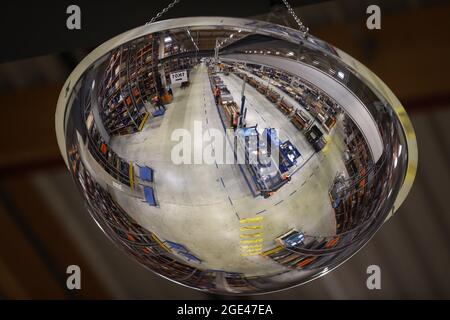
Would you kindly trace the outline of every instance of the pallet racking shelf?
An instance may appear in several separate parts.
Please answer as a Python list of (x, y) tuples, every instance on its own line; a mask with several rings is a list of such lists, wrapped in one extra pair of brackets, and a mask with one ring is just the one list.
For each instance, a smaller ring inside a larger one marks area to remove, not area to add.
[(100, 85), (100, 97), (99, 102), (102, 120), (107, 131), (110, 136), (128, 134), (136, 132), (141, 130), (144, 122), (148, 119), (148, 113), (145, 107), (145, 101), (148, 101), (156, 92), (155, 70), (157, 61), (157, 57), (154, 47), (157, 43), (152, 35), (145, 37), (144, 41), (130, 45), (123, 46), (113, 52), (110, 59), (107, 64), (103, 78)]
[(133, 181), (132, 165), (117, 155), (108, 145), (102, 137), (92, 116), (91, 95), (89, 94), (86, 99), (84, 110), (84, 119), (86, 123), (87, 131), (87, 147), (93, 157), (102, 168), (113, 178), (125, 185), (132, 187)]

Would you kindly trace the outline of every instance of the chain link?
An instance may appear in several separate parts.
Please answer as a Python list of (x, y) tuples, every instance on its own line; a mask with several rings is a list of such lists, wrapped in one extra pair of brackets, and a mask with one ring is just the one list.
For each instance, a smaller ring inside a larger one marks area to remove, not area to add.
[(146, 25), (154, 22), (158, 19), (164, 14), (172, 8), (178, 3), (181, 1), (179, 0), (174, 0), (173, 2), (169, 4), (169, 5), (159, 12), (153, 17), (152, 17), (150, 21), (146, 23)]
[(309, 28), (304, 25), (301, 21), (299, 17), (298, 17), (293, 9), (290, 5), (287, 0), (282, 0), (288, 11), (292, 16), (296, 23), (298, 24), (300, 32), (302, 33), (304, 37), (306, 37), (308, 36)]

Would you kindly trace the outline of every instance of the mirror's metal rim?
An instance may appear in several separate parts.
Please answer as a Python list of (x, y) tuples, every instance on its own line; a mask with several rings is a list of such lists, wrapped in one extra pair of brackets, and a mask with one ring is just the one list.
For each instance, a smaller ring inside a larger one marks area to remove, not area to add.
[[(220, 28), (221, 26), (226, 27), (233, 27), (251, 31), (256, 31), (276, 35), (278, 38), (281, 35), (272, 30), (263, 29), (255, 24), (264, 24), (264, 26), (276, 26), (289, 33), (290, 36), (295, 35), (300, 39), (304, 39), (299, 31), (289, 28), (261, 21), (236, 18), (218, 17), (187, 17), (160, 21), (155, 23), (144, 25), (125, 32), (103, 43), (86, 56), (76, 67), (68, 77), (60, 93), (55, 114), (55, 127), (58, 145), (63, 158), (68, 168), (69, 167), (66, 150), (65, 139), (65, 115), (69, 110), (68, 103), (75, 85), (89, 67), (93, 64), (100, 58), (115, 48), (129, 41), (145, 35), (165, 30), (186, 27), (202, 27), (207, 26)], [(370, 85), (381, 93), (392, 107), (400, 122), (404, 131), (407, 145), (408, 159), (407, 169), (404, 181), (395, 201), (393, 213), (402, 204), (411, 189), (417, 171), (418, 155), (417, 143), (415, 133), (411, 122), (406, 112), (401, 103), (385, 83), (370, 70), (361, 63), (336, 47), (332, 46), (338, 53), (339, 58), (355, 71)]]

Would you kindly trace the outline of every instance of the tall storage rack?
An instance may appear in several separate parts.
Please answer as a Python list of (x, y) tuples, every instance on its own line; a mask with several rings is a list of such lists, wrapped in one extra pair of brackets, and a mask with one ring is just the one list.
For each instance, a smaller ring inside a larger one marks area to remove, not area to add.
[(144, 100), (149, 100), (149, 98), (157, 93), (155, 75), (156, 77), (156, 72), (158, 56), (157, 53), (158, 42), (155, 36), (149, 35), (145, 39), (144, 44), (138, 50), (137, 48), (135, 63), (136, 80), (137, 80), (139, 90)]
[(348, 191), (341, 195), (339, 199), (335, 199), (331, 198), (336, 216), (336, 220), (337, 232), (344, 232), (353, 228), (370, 218), (372, 212), (376, 212), (375, 207), (379, 204), (372, 199), (377, 199), (383, 188), (383, 177), (375, 179), (377, 175), (378, 166), (374, 164), (370, 156), (370, 150), (361, 132), (351, 120), (346, 117), (344, 119), (344, 125), (346, 133), (346, 144), (348, 147), (349, 158), (345, 160), (346, 167), (349, 177), (346, 183), (348, 186)]
[(99, 102), (100, 112), (105, 128), (108, 132), (108, 134), (113, 135), (127, 133), (127, 128), (132, 125), (132, 119), (128, 115), (128, 110), (122, 92), (121, 84), (127, 80), (120, 77), (123, 77), (123, 69), (126, 68), (126, 59), (124, 59), (124, 55), (126, 55), (128, 50), (121, 47), (121, 48), (112, 55), (108, 64), (103, 81), (101, 85)]
[(111, 136), (125, 134), (133, 133), (141, 130), (143, 125), (148, 117), (144, 102), (152, 95), (156, 93), (154, 74), (154, 70), (156, 63), (154, 45), (154, 40), (151, 36), (144, 39), (143, 43), (132, 46), (123, 46), (114, 53), (112, 55), (105, 71), (105, 75), (101, 84), (99, 105), (101, 106), (101, 115), (106, 129)]
[(117, 155), (107, 144), (103, 139), (98, 131), (97, 124), (93, 120), (91, 102), (91, 93), (86, 98), (85, 103), (84, 116), (87, 128), (88, 148), (91, 154), (94, 158), (104, 169), (107, 172), (115, 179), (122, 183), (131, 187), (132, 185), (133, 168), (128, 162)]

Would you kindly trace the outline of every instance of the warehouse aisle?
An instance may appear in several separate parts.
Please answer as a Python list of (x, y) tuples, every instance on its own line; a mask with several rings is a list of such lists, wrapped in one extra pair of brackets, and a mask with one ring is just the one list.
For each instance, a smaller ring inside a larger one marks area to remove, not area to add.
[[(281, 141), (290, 140), (298, 149), (302, 156), (300, 165), (314, 153), (312, 146), (308, 143), (306, 138), (291, 122), (286, 115), (281, 112), (277, 107), (253, 87), (247, 84), (245, 88), (246, 104), (247, 108), (247, 114), (246, 118), (247, 122), (247, 126), (252, 126), (258, 124), (260, 131), (267, 127), (278, 129), (279, 133), (279, 137)], [(223, 76), (222, 78), (236, 101), (240, 101), (243, 80), (231, 73), (229, 76)], [(298, 102), (292, 105), (298, 106)]]
[[(171, 152), (176, 143), (169, 138), (175, 129), (187, 129), (190, 133), (194, 133), (194, 126), (200, 122), (204, 131), (214, 128), (223, 130), (212, 96), (206, 69), (201, 67), (192, 71), (190, 77), (191, 84), (187, 89), (174, 88), (174, 101), (169, 105), (163, 119), (155, 125), (154, 119), (150, 120), (142, 132), (125, 138), (119, 137), (113, 141), (114, 149), (131, 158), (127, 159), (151, 166), (155, 171), (155, 192), (159, 207), (151, 207), (140, 199), (133, 199), (125, 196), (120, 192), (115, 193), (119, 203), (126, 207), (131, 208), (130, 213), (138, 222), (150, 230), (157, 230), (158, 238), (182, 244), (194, 253), (201, 252), (200, 259), (204, 261), (203, 265), (211, 269), (226, 268), (231, 271), (252, 273), (255, 266), (252, 261), (241, 259), (239, 245), (239, 220), (223, 186), (232, 187), (228, 181), (243, 179), (240, 175), (235, 179), (234, 166), (230, 165), (222, 167), (218, 170), (215, 165), (174, 165), (171, 160)], [(270, 261), (261, 259), (256, 272), (262, 272), (266, 270), (281, 269), (281, 267)], [(227, 180), (222, 182), (218, 175), (228, 176)], [(240, 184), (235, 182), (232, 189), (238, 188)], [(242, 184), (243, 192), (248, 193), (246, 186)], [(215, 234), (217, 239), (210, 239), (210, 234)]]
[[(141, 165), (148, 165), (154, 169), (154, 184), (155, 194), (159, 207), (153, 207), (144, 202), (137, 187), (136, 197), (130, 197), (119, 191), (113, 192), (119, 204), (130, 209), (132, 217), (151, 231), (156, 231), (159, 238), (182, 244), (201, 259), (203, 267), (211, 269), (221, 268), (233, 272), (243, 272), (249, 275), (255, 275), (269, 271), (280, 271), (285, 268), (259, 255), (247, 255), (243, 250), (243, 242), (261, 241), (261, 250), (266, 250), (275, 245), (274, 239), (293, 228), (312, 234), (332, 235), (335, 231), (334, 213), (328, 200), (328, 190), (336, 170), (341, 170), (341, 152), (335, 143), (330, 143), (321, 154), (314, 153), (301, 133), (258, 92), (251, 88), (247, 88), (249, 107), (255, 118), (262, 117), (273, 126), (278, 125), (282, 128), (282, 138), (291, 140), (299, 149), (304, 159), (304, 164), (286, 185), (268, 199), (253, 197), (238, 165), (222, 164), (175, 165), (171, 160), (172, 150), (180, 142), (172, 136), (175, 129), (185, 129), (194, 136), (200, 128), (206, 138), (213, 129), (224, 130), (212, 93), (206, 67), (201, 65), (193, 69), (190, 75), (190, 87), (183, 89), (173, 86), (174, 98), (163, 117), (149, 119), (142, 132), (132, 135), (115, 137), (111, 142), (112, 147), (121, 157)], [(258, 223), (260, 229), (249, 236), (241, 232), (241, 222), (256, 217), (261, 217)], [(238, 78), (233, 76), (226, 80), (233, 92), (239, 88)], [(314, 208), (308, 207), (312, 203), (316, 204)], [(211, 234), (215, 235), (214, 239), (209, 238)]]
[[(329, 143), (321, 153), (315, 153), (303, 134), (290, 122), (288, 118), (263, 95), (253, 87), (247, 84), (245, 88), (246, 102), (248, 107), (247, 118), (248, 127), (257, 123), (261, 132), (266, 125), (279, 129), (280, 141), (290, 140), (298, 149), (303, 156), (299, 162), (297, 171), (291, 176), (292, 181), (268, 199), (264, 205), (260, 202), (255, 204), (251, 213), (259, 213), (268, 214), (267, 202), (271, 203), (273, 207), (272, 212), (276, 212), (276, 217), (270, 217), (267, 223), (272, 219), (277, 220), (276, 225), (285, 225), (287, 230), (295, 228), (300, 224), (296, 221), (300, 216), (302, 220), (301, 226), (303, 231), (312, 234), (333, 234), (335, 226), (333, 210), (329, 201), (323, 201), (328, 195), (328, 191), (337, 172), (345, 171), (345, 166), (342, 159), (342, 154), (344, 150), (344, 143), (340, 125), (333, 128), (328, 136)], [(222, 79), (227, 86), (235, 101), (240, 101), (243, 80), (234, 75), (225, 76), (221, 75)], [(318, 205), (313, 209), (305, 206), (305, 203), (315, 203)], [(275, 237), (281, 234), (276, 231), (269, 235)], [(290, 101), (298, 108), (298, 103)], [(317, 219), (321, 219), (321, 223), (317, 223)], [(298, 196), (301, 191), (302, 197)], [(248, 207), (247, 203), (242, 206)]]

